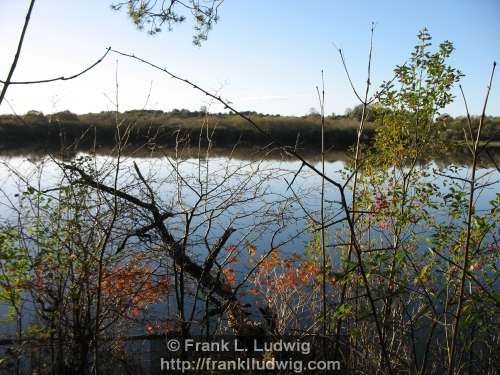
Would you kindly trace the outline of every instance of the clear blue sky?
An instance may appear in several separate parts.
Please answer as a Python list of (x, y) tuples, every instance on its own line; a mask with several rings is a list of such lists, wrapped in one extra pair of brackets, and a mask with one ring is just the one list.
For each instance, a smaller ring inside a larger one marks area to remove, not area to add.
[[(37, 0), (14, 81), (73, 74), (98, 58), (108, 46), (141, 56), (192, 80), (209, 89), (218, 90), (239, 109), (270, 113), (301, 115), (318, 105), (314, 86), (320, 82), (320, 70), (324, 68), (327, 92), (326, 112), (342, 113), (357, 103), (350, 90), (333, 43), (344, 48), (354, 82), (360, 87), (364, 83), (371, 20), (376, 22), (373, 69), (375, 84), (391, 77), (393, 67), (406, 59), (415, 43), (418, 29), (428, 27), (436, 43), (446, 39), (453, 41), (456, 48), (451, 63), (467, 74), (462, 82), (474, 114), (480, 112), (486, 82), (493, 60), (500, 60), (500, 0), (473, 1), (457, 0), (408, 1), (226, 0), (220, 10), (221, 19), (200, 49), (191, 44), (192, 24), (188, 22), (169, 32), (152, 37), (137, 30), (124, 13), (110, 11), (111, 0)], [(120, 110), (143, 108), (152, 82), (152, 89), (147, 108), (169, 110), (176, 108), (198, 109), (207, 99), (191, 89), (131, 60), (111, 56), (104, 63), (85, 76), (73, 81), (34, 86), (10, 86), (7, 98), (13, 109), (20, 114), (33, 108), (48, 113), (67, 109), (77, 113), (94, 112), (108, 109), (112, 106), (105, 95), (115, 96), (115, 71), (118, 59)], [(29, 0), (0, 0), (0, 76), (5, 79), (13, 57)], [(500, 70), (495, 80), (488, 113), (500, 116)], [(465, 113), (459, 97), (447, 110), (448, 114), (459, 115)], [(5, 101), (0, 108), (0, 113), (12, 113), (11, 108)]]

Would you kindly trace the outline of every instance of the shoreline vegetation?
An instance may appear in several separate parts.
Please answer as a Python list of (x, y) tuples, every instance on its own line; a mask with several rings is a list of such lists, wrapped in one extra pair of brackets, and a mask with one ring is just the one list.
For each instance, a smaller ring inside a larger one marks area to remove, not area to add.
[[(166, 112), (159, 110), (132, 110), (117, 114), (113, 111), (78, 115), (68, 111), (46, 115), (38, 111), (30, 111), (24, 115), (0, 115), (0, 150), (9, 150), (26, 148), (42, 150), (49, 150), (71, 145), (76, 149), (92, 146), (102, 149), (113, 147), (116, 139), (116, 123), (121, 123), (129, 129), (129, 145), (141, 145), (148, 142), (167, 147), (174, 146), (179, 141), (186, 145), (197, 146), (201, 138), (205, 143), (209, 137), (213, 147), (229, 150), (236, 144), (243, 148), (268, 146), (269, 139), (264, 137), (237, 115), (224, 113), (210, 114), (203, 110), (191, 111), (183, 109)], [(321, 134), (321, 116), (312, 110), (310, 114), (303, 116), (291, 116), (267, 115), (254, 112), (244, 112), (276, 139), (285, 144), (310, 152), (317, 151)], [(327, 150), (346, 151), (356, 143), (357, 131), (362, 108), (356, 107), (342, 115), (332, 115), (325, 117), (325, 146)], [(434, 120), (443, 125), (440, 137), (448, 143), (459, 154), (466, 149), (463, 143), (463, 130), (466, 126), (467, 117), (452, 117), (448, 115), (441, 115)], [(485, 119), (484, 130), (487, 147), (496, 150), (500, 148), (500, 116), (490, 116)], [(369, 112), (361, 141), (365, 144), (371, 144), (376, 132), (377, 124), (385, 115), (382, 109), (372, 108)]]

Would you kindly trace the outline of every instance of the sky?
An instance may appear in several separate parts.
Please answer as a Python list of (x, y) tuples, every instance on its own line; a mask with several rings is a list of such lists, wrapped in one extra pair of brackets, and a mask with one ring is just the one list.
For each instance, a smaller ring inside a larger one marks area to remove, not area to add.
[[(391, 78), (394, 67), (406, 60), (416, 42), (416, 35), (421, 28), (428, 27), (435, 44), (445, 40), (451, 40), (457, 48), (449, 62), (465, 74), (462, 85), (468, 98), (470, 111), (475, 114), (480, 113), (493, 60), (500, 60), (500, 0), (469, 1), (463, 0), (378, 1), (226, 0), (219, 9), (220, 19), (200, 48), (192, 45), (193, 25), (189, 19), (171, 32), (165, 31), (155, 36), (137, 30), (124, 12), (115, 12), (110, 9), (111, 0), (36, 0), (19, 62), (13, 80), (34, 80), (74, 74), (97, 60), (108, 46), (146, 59), (221, 95), (232, 102), (237, 109), (284, 115), (304, 115), (313, 107), (319, 107), (315, 86), (321, 83), (321, 70), (324, 70), (326, 91), (325, 112), (341, 114), (358, 103), (350, 88), (335, 46), (343, 48), (354, 84), (361, 91), (365, 82), (371, 22), (376, 22), (371, 79), (375, 85)], [(0, 105), (0, 113), (24, 113), (32, 109), (48, 113), (66, 110), (79, 113), (113, 110), (117, 92), (120, 111), (143, 108), (168, 111), (178, 107), (197, 111), (201, 106), (209, 106), (210, 111), (217, 112), (223, 109), (188, 86), (133, 60), (110, 54), (105, 61), (85, 75), (74, 80), (47, 84), (10, 86), (4, 102)], [(29, 0), (0, 0), (0, 76), (5, 81), (15, 52)], [(487, 114), (500, 115), (500, 71), (494, 80)], [(456, 100), (443, 111), (452, 115), (463, 115), (465, 111), (459, 92), (455, 90)]]

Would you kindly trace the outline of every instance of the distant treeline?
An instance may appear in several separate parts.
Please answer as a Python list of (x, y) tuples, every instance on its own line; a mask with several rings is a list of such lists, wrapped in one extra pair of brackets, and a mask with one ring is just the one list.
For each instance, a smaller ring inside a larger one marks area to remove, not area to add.
[[(116, 122), (131, 129), (127, 142), (134, 144), (152, 142), (166, 146), (174, 145), (177, 139), (197, 145), (202, 130), (202, 139), (206, 142), (206, 125), (213, 135), (212, 139), (215, 147), (230, 147), (237, 143), (244, 146), (265, 145), (270, 141), (243, 119), (236, 115), (223, 113), (208, 114), (204, 111), (191, 111), (182, 109), (166, 112), (159, 110), (134, 110), (121, 113), (111, 112), (92, 113), (79, 115), (66, 111), (45, 115), (38, 111), (30, 111), (24, 115), (0, 115), (0, 147), (8, 148), (25, 146), (34, 144), (52, 146), (73, 144), (88, 145), (95, 143), (98, 147), (114, 145)], [(273, 115), (266, 115), (254, 112), (243, 112), (275, 138), (285, 144), (311, 149), (319, 146), (321, 117), (312, 109), (310, 114), (300, 117)], [(361, 107), (356, 107), (342, 115), (330, 115), (325, 118), (325, 132), (327, 148), (345, 149), (354, 144), (361, 111)], [(452, 141), (463, 141), (466, 117), (453, 118), (447, 115), (442, 115), (436, 120), (446, 122), (446, 129), (442, 134), (443, 138)], [(487, 117), (483, 135), (497, 145), (500, 140), (500, 117)], [(382, 116), (379, 111), (369, 109), (363, 142), (368, 143), (374, 137), (377, 119)]]

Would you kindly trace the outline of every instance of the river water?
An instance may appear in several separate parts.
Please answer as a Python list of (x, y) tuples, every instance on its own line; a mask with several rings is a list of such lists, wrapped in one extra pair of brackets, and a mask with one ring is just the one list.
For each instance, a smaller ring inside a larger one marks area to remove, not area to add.
[[(235, 229), (228, 242), (242, 249), (248, 243), (255, 244), (257, 255), (266, 253), (271, 248), (279, 248), (281, 252), (302, 254), (311, 238), (311, 231), (307, 229), (312, 220), (319, 220), (320, 189), (321, 183), (320, 177), (306, 168), (301, 169), (301, 162), (274, 154), (271, 158), (255, 152), (243, 152), (231, 154), (194, 155), (176, 157), (172, 155), (125, 155), (120, 158), (118, 186), (131, 194), (147, 199), (146, 189), (142, 186), (134, 165), (135, 163), (158, 197), (157, 203), (161, 206), (177, 212), (179, 217), (170, 218), (168, 223), (174, 237), (181, 238), (185, 226), (184, 214), (194, 209), (198, 213), (193, 218), (190, 243), (193, 257), (198, 253), (203, 262), (204, 239), (213, 245), (228, 226)], [(63, 181), (62, 162), (72, 162), (47, 155), (10, 155), (0, 155), (0, 219), (3, 224), (15, 222), (18, 217), (18, 209), (23, 192), (30, 186), (40, 190), (55, 188)], [(499, 172), (493, 165), (481, 165), (477, 176), (484, 176), (481, 183), (490, 185), (481, 190), (476, 203), (477, 210), (488, 210), (490, 203), (499, 192)], [(466, 178), (471, 170), (466, 163), (439, 160), (420, 166), (430, 172), (428, 181), (437, 185), (443, 192), (447, 190), (446, 178), (433, 173), (434, 169), (454, 165), (454, 176)], [(326, 175), (342, 184), (345, 180), (344, 170), (347, 158), (341, 154), (329, 154), (325, 166)], [(338, 210), (339, 193), (337, 188), (327, 182), (325, 195), (327, 222), (337, 220), (342, 213)], [(114, 176), (113, 168), (118, 163), (115, 156), (100, 154), (88, 162), (97, 168), (110, 174), (103, 181), (112, 185)], [(12, 325), (3, 323), (2, 332), (12, 331)], [(237, 273), (245, 273), (245, 266), (236, 267)], [(320, 169), (320, 161), (312, 159), (311, 163)], [(77, 153), (72, 160), (83, 157), (89, 154)], [(5, 306), (0, 306), (0, 315), (5, 315)], [(333, 232), (337, 226), (332, 226), (329, 232)], [(245, 252), (240, 252), (241, 257), (247, 256)]]

